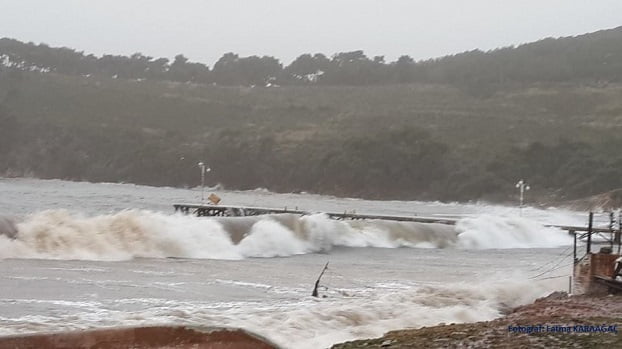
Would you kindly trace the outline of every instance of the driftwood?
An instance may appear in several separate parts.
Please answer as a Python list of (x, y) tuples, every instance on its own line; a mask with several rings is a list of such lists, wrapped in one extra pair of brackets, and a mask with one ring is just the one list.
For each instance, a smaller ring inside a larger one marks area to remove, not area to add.
[(329, 262), (327, 262), (317, 279), (315, 283), (314, 290), (313, 288), (312, 295), (314, 297), (318, 297), (318, 289), (320, 281), (321, 278), (327, 269)]

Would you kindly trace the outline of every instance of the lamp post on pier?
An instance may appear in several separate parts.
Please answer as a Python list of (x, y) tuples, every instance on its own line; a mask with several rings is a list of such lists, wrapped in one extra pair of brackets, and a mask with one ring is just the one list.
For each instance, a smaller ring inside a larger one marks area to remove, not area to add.
[(521, 217), (522, 216), (522, 212), (524, 201), (524, 192), (530, 190), (530, 186), (522, 179), (516, 184), (516, 188), (518, 188), (520, 193), (519, 213)]
[(200, 169), (201, 173), (201, 205), (204, 205), (205, 195), (204, 197), (205, 178), (205, 174), (211, 171), (211, 168), (207, 167), (205, 163), (201, 161), (197, 164)]

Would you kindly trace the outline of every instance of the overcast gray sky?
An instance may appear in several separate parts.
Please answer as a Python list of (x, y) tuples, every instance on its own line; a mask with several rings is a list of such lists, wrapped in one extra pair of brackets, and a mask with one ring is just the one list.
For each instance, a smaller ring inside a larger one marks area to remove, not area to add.
[(44, 42), (53, 46), (65, 46), (92, 53), (130, 54), (136, 52), (158, 57), (171, 57), (180, 52), (191, 59), (212, 65), (223, 53), (234, 52), (244, 55), (273, 55), (287, 63), (302, 53), (322, 52), (328, 55), (338, 52), (362, 49), (370, 56), (383, 55), (390, 61), (405, 53), (419, 60), (478, 48), (484, 50), (534, 41), (542, 38), (574, 35), (622, 25), (622, 0), (347, 0), (166, 0), (108, 0), (102, 1), (80, 0), (0, 0), (0, 36), (38, 43)]

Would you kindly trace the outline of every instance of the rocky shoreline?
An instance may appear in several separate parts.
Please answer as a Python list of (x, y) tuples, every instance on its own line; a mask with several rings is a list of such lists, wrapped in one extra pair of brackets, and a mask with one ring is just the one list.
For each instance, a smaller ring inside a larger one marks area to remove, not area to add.
[(389, 332), (382, 337), (375, 339), (353, 341), (334, 345), (332, 349), (385, 348), (481, 348), (485, 347), (498, 348), (622, 348), (622, 296), (570, 296), (560, 292), (556, 292), (547, 297), (536, 300), (534, 303), (516, 308), (503, 317), (490, 321), (473, 323), (441, 325), (416, 329), (409, 329)]

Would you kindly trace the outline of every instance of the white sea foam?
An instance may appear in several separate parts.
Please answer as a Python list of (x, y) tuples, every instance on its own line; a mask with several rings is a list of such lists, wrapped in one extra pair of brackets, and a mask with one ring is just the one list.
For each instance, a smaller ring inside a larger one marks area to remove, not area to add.
[[(27, 317), (8, 319), (0, 317), (0, 334), (37, 331), (125, 325), (188, 324), (203, 326), (229, 326), (245, 328), (269, 338), (286, 348), (298, 348), (307, 349), (328, 347), (334, 343), (361, 338), (377, 337), (390, 330), (405, 328), (416, 328), (444, 323), (459, 323), (491, 320), (502, 315), (503, 311), (530, 302), (561, 286), (563, 282), (553, 281), (503, 280), (503, 282), (458, 283), (407, 288), (393, 291), (381, 290), (363, 297), (348, 297), (320, 299), (308, 297), (295, 302), (268, 304), (259, 307), (255, 304), (233, 303), (222, 304), (215, 308), (213, 303), (200, 304), (187, 302), (145, 298), (116, 300), (110, 305), (95, 303), (71, 304), (84, 307), (84, 311), (68, 315)], [(131, 312), (116, 310), (115, 303), (140, 305), (143, 310)]]
[(557, 228), (545, 227), (535, 221), (514, 216), (504, 217), (488, 215), (483, 215), (473, 218), (466, 218), (457, 222), (455, 228), (458, 233), (458, 246), (463, 248), (484, 249), (522, 248), (549, 247), (557, 247), (569, 244), (571, 241), (567, 234)]
[(199, 218), (191, 216), (168, 215), (146, 211), (125, 211), (115, 214), (90, 217), (74, 214), (64, 210), (49, 210), (32, 215), (17, 225), (18, 232), (14, 239), (0, 235), (0, 258), (84, 259), (89, 260), (124, 260), (138, 257), (159, 258), (172, 257), (206, 259), (241, 259), (251, 257), (280, 257), (325, 251), (335, 246), (393, 248), (402, 247), (437, 248), (492, 249), (542, 247), (558, 247), (572, 242), (567, 235), (555, 228), (546, 228), (537, 222), (515, 216), (502, 216), (485, 215), (462, 219), (454, 226), (447, 225), (382, 221), (335, 221), (321, 214), (307, 216), (281, 215), (238, 218)]

